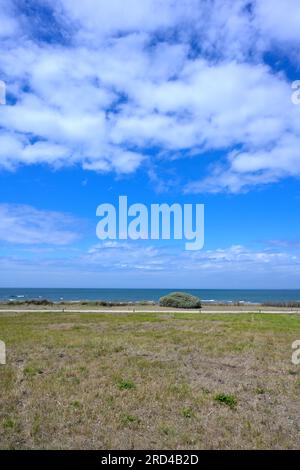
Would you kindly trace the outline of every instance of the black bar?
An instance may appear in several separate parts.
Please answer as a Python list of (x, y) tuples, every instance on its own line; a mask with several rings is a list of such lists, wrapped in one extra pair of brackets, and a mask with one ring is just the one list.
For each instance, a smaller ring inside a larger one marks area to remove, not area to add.
[(270, 465), (271, 463), (282, 464), (286, 467), (289, 461), (292, 462), (299, 457), (298, 451), (233, 451), (213, 450), (209, 451), (159, 450), (155, 451), (139, 450), (124, 451), (120, 450), (114, 450), (108, 451), (104, 450), (86, 451), (79, 450), (59, 451), (54, 450), (18, 451), (10, 450), (8, 451), (0, 451), (0, 459), (2, 468), (4, 463), (12, 463), (16, 462), (24, 464), (37, 465), (46, 464), (50, 466), (61, 464), (75, 468), (82, 468), (83, 465), (88, 465), (92, 468), (102, 468), (113, 467), (118, 464), (126, 468), (133, 468), (157, 466), (163, 467), (167, 465), (188, 467), (195, 468), (211, 468), (211, 465), (216, 464), (222, 465), (228, 464), (233, 468), (237, 468), (241, 469), (241, 465), (267, 464)]

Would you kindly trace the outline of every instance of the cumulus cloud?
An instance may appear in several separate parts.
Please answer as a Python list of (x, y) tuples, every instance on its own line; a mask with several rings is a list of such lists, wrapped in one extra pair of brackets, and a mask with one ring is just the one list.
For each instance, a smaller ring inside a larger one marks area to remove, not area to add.
[(292, 266), (298, 270), (300, 266), (300, 258), (298, 253), (279, 250), (287, 246), (274, 245), (272, 241), (267, 247), (255, 250), (239, 245), (233, 245), (228, 247), (211, 250), (203, 250), (195, 252), (181, 251), (167, 247), (157, 247), (150, 244), (112, 241), (98, 243), (91, 247), (86, 254), (83, 254), (75, 261), (98, 270), (103, 268), (117, 272), (138, 270), (167, 273), (173, 272), (175, 273), (182, 272), (186, 274), (196, 273), (200, 271), (209, 273), (216, 272), (242, 271), (246, 272), (252, 269), (267, 272), (271, 269), (285, 269)]
[(282, 45), (283, 47), (287, 45), (293, 48), (299, 46), (300, 40), (299, 34), (300, 14), (300, 3), (296, 0), (280, 1), (275, 4), (273, 0), (255, 0), (255, 19), (257, 23), (257, 27), (262, 33), (265, 40), (276, 42), (278, 46)]
[(2, 2), (1, 4), (0, 23), (0, 40), (2, 40), (13, 37), (19, 33), (19, 26), (17, 21), (13, 16), (12, 11), (9, 6), (6, 2)]
[(275, 182), (287, 176), (300, 176), (300, 156), (297, 151), (300, 141), (299, 107), (292, 105), (290, 84), (286, 76), (264, 60), (268, 52), (282, 54), (298, 64), (295, 49), (299, 43), (300, 10), (298, 0), (277, 0), (275, 9), (271, 0), (252, 1), (240, 0), (149, 0), (107, 1), (85, 0), (41, 0), (27, 3), (8, 1), (0, 16), (1, 43), (0, 75), (7, 83), (9, 105), (0, 107), (0, 166), (8, 170), (23, 165), (46, 163), (52, 166), (81, 165), (84, 169), (102, 172), (133, 173), (140, 167), (159, 166), (158, 155), (168, 159), (191, 156), (202, 159), (205, 152), (222, 151), (222, 162), (207, 165), (206, 175), (200, 174), (185, 185), (185, 192), (241, 191), (254, 185)]
[[(250, 249), (244, 246), (237, 245), (211, 250), (205, 250), (197, 252), (179, 252), (168, 247), (161, 247), (140, 243), (110, 241), (96, 244), (86, 252), (78, 252), (68, 250), (68, 254), (60, 253), (61, 257), (39, 253), (38, 259), (29, 260), (25, 252), (14, 253), (14, 256), (2, 256), (0, 260), (0, 280), (6, 284), (13, 283), (25, 272), (30, 282), (36, 286), (44, 285), (77, 286), (99, 286), (104, 287), (114, 285), (120, 287), (132, 286), (132, 281), (136, 287), (144, 287), (146, 281), (148, 286), (157, 287), (161, 286), (173, 288), (177, 285), (198, 288), (232, 288), (235, 284), (241, 287), (249, 288), (249, 284), (257, 288), (275, 288), (287, 288), (291, 287), (291, 274), (297, 280), (296, 274), (300, 274), (300, 257), (299, 250), (289, 251), (285, 245), (270, 243), (268, 247), (257, 249)], [(78, 282), (78, 272), (82, 273)]]
[(66, 214), (55, 212), (39, 210), (31, 206), (26, 205), (8, 204), (0, 204), (0, 241), (20, 245), (67, 245), (76, 241), (79, 237), (77, 226), (78, 222), (72, 217)]

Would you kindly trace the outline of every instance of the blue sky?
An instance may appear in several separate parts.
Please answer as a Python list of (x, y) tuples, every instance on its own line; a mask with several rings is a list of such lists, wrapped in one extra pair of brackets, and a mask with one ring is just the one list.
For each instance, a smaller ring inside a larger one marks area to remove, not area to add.
[[(126, 0), (99, 0), (0, 0), (0, 79), (7, 84), (7, 104), (0, 107), (0, 286), (53, 287), (300, 288), (300, 230), (299, 213), (300, 191), (300, 107), (291, 102), (292, 81), (300, 79), (300, 3), (295, 0), (259, 0)], [(96, 238), (96, 207), (105, 202), (116, 204), (119, 195), (127, 195), (130, 203), (205, 203), (205, 247), (199, 252), (186, 252), (182, 242), (152, 240), (101, 242)]]

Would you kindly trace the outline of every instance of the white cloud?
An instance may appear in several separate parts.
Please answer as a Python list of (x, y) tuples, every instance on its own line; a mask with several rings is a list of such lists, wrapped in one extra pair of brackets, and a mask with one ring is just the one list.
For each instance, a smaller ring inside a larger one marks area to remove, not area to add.
[(94, 35), (105, 35), (120, 32), (143, 31), (150, 32), (162, 28), (172, 26), (177, 23), (178, 14), (184, 11), (184, 4), (189, 3), (184, 0), (181, 2), (175, 2), (172, 0), (142, 0), (129, 0), (125, 3), (119, 0), (111, 0), (108, 2), (105, 0), (86, 0), (84, 3), (80, 0), (62, 0), (62, 6), (71, 19), (79, 23), (81, 27), (79, 31), (80, 36), (84, 35), (90, 38), (89, 34)]
[(17, 21), (13, 16), (12, 12), (8, 7), (8, 6), (7, 2), (1, 2), (0, 26), (0, 40), (6, 39), (10, 37), (12, 37), (16, 35), (20, 32), (19, 30), (19, 26)]
[(154, 146), (169, 159), (182, 154), (202, 156), (205, 151), (221, 150), (228, 158), (213, 167), (207, 177), (200, 176), (186, 186), (186, 191), (239, 191), (253, 185), (275, 182), (287, 176), (300, 176), (300, 164), (296, 148), (300, 142), (299, 107), (291, 105), (291, 89), (286, 77), (264, 64), (263, 54), (275, 45), (291, 59), (295, 59), (293, 41), (297, 42), (300, 23), (299, 6), (297, 0), (289, 0), (289, 9), (284, 0), (277, 0), (275, 9), (271, 0), (262, 0), (258, 2), (221, 0), (206, 2), (198, 0), (131, 0), (125, 3), (121, 0), (103, 1), (56, 0), (38, 3), (53, 10), (53, 42), (45, 42), (38, 34), (43, 20), (37, 15), (34, 22), (24, 21), (25, 13), (19, 14), (8, 8), (0, 14), (0, 25), (9, 18), (10, 39), (5, 35), (0, 61), (0, 70), (16, 103), (0, 107), (0, 166), (10, 169), (22, 164), (48, 163), (53, 166), (80, 164), (85, 169), (104, 172), (132, 173), (150, 158), (147, 149)]
[(272, 241), (272, 248), (252, 249), (239, 245), (233, 245), (227, 248), (211, 250), (202, 250), (195, 252), (190, 252), (167, 247), (157, 247), (145, 243), (109, 241), (96, 244), (91, 247), (86, 255), (84, 254), (75, 261), (95, 269), (104, 268), (115, 272), (137, 270), (160, 271), (165, 273), (174, 272), (196, 273), (200, 271), (209, 273), (216, 272), (242, 271), (246, 272), (252, 269), (269, 272), (270, 268), (275, 269), (282, 269), (293, 266), (300, 266), (300, 257), (297, 251), (292, 253), (279, 251)]
[(59, 212), (43, 211), (27, 205), (5, 204), (0, 204), (0, 241), (20, 245), (64, 245), (71, 244), (79, 238), (78, 227), (78, 222), (71, 216)]
[(272, 0), (256, 0), (255, 5), (255, 17), (257, 24), (257, 26), (262, 32), (267, 40), (276, 42), (279, 44), (288, 42), (290, 47), (300, 44), (299, 30), (300, 18), (300, 5), (298, 0), (294, 0), (276, 1), (276, 3)]
[[(142, 243), (110, 241), (97, 244), (93, 246), (86, 252), (73, 251), (68, 249), (67, 253), (57, 253), (57, 257), (47, 257), (47, 253), (38, 253), (38, 258), (33, 261), (28, 259), (24, 250), (25, 256), (20, 252), (11, 257), (7, 255), (0, 258), (0, 281), (6, 285), (16, 285), (25, 273), (27, 285), (43, 286), (100, 287), (111, 287), (112, 283), (116, 287), (146, 287), (168, 287), (173, 288), (177, 286), (192, 288), (231, 288), (235, 286), (242, 288), (286, 288), (297, 287), (300, 275), (300, 253), (294, 246), (291, 252), (282, 243), (275, 246), (273, 241), (268, 248), (252, 249), (239, 245), (235, 245), (224, 248), (194, 252), (179, 251), (168, 247), (160, 247)], [(291, 274), (294, 284), (291, 286)]]

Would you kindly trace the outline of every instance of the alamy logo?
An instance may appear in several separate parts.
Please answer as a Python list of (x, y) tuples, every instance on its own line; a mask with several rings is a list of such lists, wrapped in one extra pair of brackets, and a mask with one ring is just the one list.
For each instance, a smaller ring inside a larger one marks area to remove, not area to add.
[(146, 205), (139, 203), (132, 204), (128, 207), (127, 196), (119, 196), (119, 207), (116, 209), (114, 205), (106, 203), (98, 206), (96, 215), (101, 218), (97, 225), (96, 231), (97, 237), (101, 240), (128, 240), (126, 239), (136, 240), (140, 239), (145, 240), (151, 239), (152, 240), (185, 240), (185, 250), (199, 250), (203, 248), (204, 244), (204, 204), (186, 204), (182, 205), (175, 203), (171, 205), (165, 204), (151, 204), (149, 210)]
[(0, 80), (0, 105), (5, 105), (6, 103), (6, 86), (4, 82)]
[(300, 103), (300, 80), (296, 80), (291, 84), (292, 89), (297, 90), (293, 92), (291, 96), (291, 100), (294, 105), (299, 105)]
[(0, 340), (0, 365), (5, 365), (6, 363), (6, 347), (4, 342)]
[(296, 349), (295, 350), (292, 355), (292, 363), (295, 365), (299, 365), (300, 363), (300, 340), (297, 340), (292, 343), (292, 349)]

